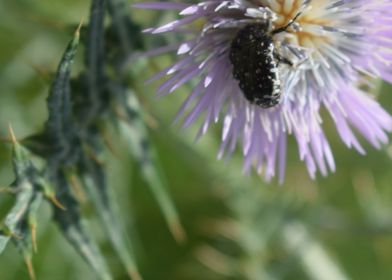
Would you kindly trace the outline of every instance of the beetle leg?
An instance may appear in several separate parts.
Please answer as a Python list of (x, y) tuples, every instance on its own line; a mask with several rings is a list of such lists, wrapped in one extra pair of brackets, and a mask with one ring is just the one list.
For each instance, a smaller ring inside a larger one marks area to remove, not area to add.
[(286, 64), (292, 67), (294, 66), (294, 63), (289, 59), (284, 57), (277, 52), (275, 50), (274, 55), (277, 60), (279, 64), (280, 63)]

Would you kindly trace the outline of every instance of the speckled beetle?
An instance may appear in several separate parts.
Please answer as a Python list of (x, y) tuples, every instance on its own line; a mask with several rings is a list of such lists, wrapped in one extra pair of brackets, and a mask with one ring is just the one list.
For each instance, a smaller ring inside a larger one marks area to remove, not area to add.
[(288, 59), (283, 57), (274, 43), (273, 36), (278, 33), (285, 32), (296, 20), (302, 14), (299, 13), (285, 26), (271, 31), (271, 22), (268, 21), (251, 23), (239, 30), (231, 44), (229, 56), (233, 67), (233, 76), (239, 82), (239, 86), (247, 100), (251, 103), (259, 106), (263, 108), (269, 108), (279, 104), (281, 97), (281, 79), (278, 64), (283, 63), (293, 66), (292, 62)]

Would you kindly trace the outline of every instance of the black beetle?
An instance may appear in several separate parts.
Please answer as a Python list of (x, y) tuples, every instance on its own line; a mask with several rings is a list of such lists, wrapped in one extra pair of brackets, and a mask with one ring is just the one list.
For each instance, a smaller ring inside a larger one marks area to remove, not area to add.
[(239, 86), (247, 100), (252, 104), (258, 105), (263, 108), (269, 108), (279, 104), (281, 97), (281, 82), (278, 64), (283, 63), (293, 66), (292, 62), (280, 55), (278, 50), (274, 43), (273, 35), (286, 31), (302, 13), (298, 13), (286, 26), (270, 31), (271, 23), (267, 21), (251, 23), (240, 29), (233, 40), (231, 44), (229, 56), (231, 62), (233, 66), (233, 76), (239, 82)]

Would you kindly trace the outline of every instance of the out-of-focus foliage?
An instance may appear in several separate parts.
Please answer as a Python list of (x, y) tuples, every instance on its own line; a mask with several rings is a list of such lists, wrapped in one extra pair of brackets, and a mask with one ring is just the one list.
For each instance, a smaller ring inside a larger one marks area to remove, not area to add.
[[(128, 279), (130, 274), (137, 278), (136, 265), (143, 279), (392, 279), (392, 243), (392, 146), (376, 152), (367, 146), (368, 155), (364, 157), (344, 148), (331, 125), (326, 121), (338, 168), (337, 174), (311, 181), (296, 155), (296, 145), (290, 142), (286, 182), (281, 186), (275, 183), (266, 186), (257, 175), (242, 176), (240, 151), (228, 162), (215, 160), (219, 144), (219, 126), (196, 144), (193, 139), (197, 128), (182, 131), (170, 125), (181, 102), (191, 88), (186, 86), (173, 95), (157, 100), (154, 95), (155, 85), (145, 85), (144, 81), (171, 62), (172, 57), (140, 58), (139, 52), (174, 41), (172, 37), (152, 38), (141, 36), (138, 26), (149, 27), (173, 18), (174, 14), (132, 11), (130, 2), (95, 0), (90, 14), (90, 1), (60, 0), (45, 1), (3, 0), (0, 4), (0, 79), (1, 100), (0, 121), (3, 143), (0, 147), (0, 181), (4, 191), (0, 196), (0, 213), (3, 223), (0, 240), (0, 247), (11, 239), (16, 246), (7, 245), (0, 258), (0, 279), (30, 279), (24, 262), (31, 263), (38, 279), (97, 279), (94, 269), (101, 278)], [(391, 86), (383, 84), (373, 90), (383, 105), (392, 113)], [(169, 196), (163, 190), (167, 191), (173, 199), (187, 234), (186, 240)], [(17, 141), (9, 141), (8, 122), (12, 125)], [(80, 41), (75, 31), (84, 17)], [(107, 9), (104, 23), (102, 6), (106, 1)], [(70, 63), (77, 48), (78, 52), (71, 67)], [(68, 51), (63, 51), (70, 40)]]
[[(11, 239), (20, 250), (28, 267), (31, 279), (36, 279), (32, 263), (33, 249), (37, 252), (36, 231), (39, 218), (37, 212), (44, 196), (54, 203), (52, 209), (54, 219), (63, 235), (92, 269), (97, 279), (113, 279), (112, 275), (99, 249), (95, 243), (93, 235), (83, 221), (84, 217), (80, 210), (82, 201), (86, 200), (92, 204), (111, 245), (125, 267), (130, 279), (141, 279), (135, 262), (128, 237), (121, 222), (123, 212), (118, 209), (107, 181), (107, 175), (103, 160), (105, 145), (110, 149), (112, 140), (107, 133), (124, 133), (130, 146), (129, 153), (138, 163), (138, 169), (152, 188), (170, 228), (176, 238), (181, 242), (185, 237), (173, 204), (164, 190), (163, 176), (159, 173), (153, 151), (143, 119), (143, 112), (132, 89), (132, 84), (127, 84), (127, 76), (122, 69), (122, 61), (137, 50), (142, 50), (140, 30), (127, 13), (123, 13), (124, 3), (112, 0), (93, 0), (89, 19), (86, 25), (80, 24), (74, 36), (65, 51), (52, 81), (47, 100), (48, 118), (42, 131), (24, 139), (21, 144), (30, 150), (44, 162), (42, 168), (36, 168), (33, 162), (33, 155), (28, 153), (17, 141), (10, 127), (10, 131), (14, 148), (13, 156), (15, 181), (7, 190), (15, 196), (15, 203), (6, 216), (3, 229), (0, 233), (0, 254)], [(83, 69), (76, 78), (71, 78), (71, 68), (80, 41), (85, 45)], [(105, 26), (105, 20), (109, 14), (109, 24)], [(108, 130), (111, 125), (116, 132)], [(84, 38), (79, 40), (81, 31)]]

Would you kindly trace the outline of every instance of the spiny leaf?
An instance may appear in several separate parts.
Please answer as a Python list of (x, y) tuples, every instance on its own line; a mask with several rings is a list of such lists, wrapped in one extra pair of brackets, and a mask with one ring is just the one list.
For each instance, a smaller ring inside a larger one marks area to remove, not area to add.
[(36, 179), (37, 186), (40, 188), (46, 199), (50, 202), (56, 207), (64, 211), (67, 210), (65, 206), (61, 204), (61, 202), (57, 199), (55, 191), (51, 184), (45, 179), (41, 177), (40, 177)]
[(331, 257), (319, 242), (314, 238), (312, 236), (304, 225), (299, 221), (293, 221), (286, 223), (281, 232), (283, 244), (287, 247), (289, 251), (293, 252), (300, 261), (304, 270), (308, 275), (310, 279), (321, 280), (335, 279), (338, 280), (347, 280), (349, 279)]
[(135, 280), (140, 280), (141, 278), (136, 265), (132, 251), (130, 240), (125, 233), (120, 221), (121, 217), (120, 212), (117, 208), (113, 195), (106, 183), (106, 177), (100, 165), (96, 162), (90, 159), (86, 158), (84, 162), (84, 168), (86, 169), (81, 179), (98, 214), (101, 220), (101, 224), (105, 228), (113, 246), (127, 270), (130, 277)]
[(21, 181), (27, 179), (31, 176), (32, 176), (35, 171), (35, 169), (32, 164), (30, 158), (31, 160), (31, 156), (30, 152), (21, 145), (17, 141), (12, 128), (10, 124), (9, 129), (12, 141), (12, 153), (13, 169), (15, 173), (16, 179), (16, 185), (18, 185), (20, 180)]
[(102, 100), (102, 95), (105, 89), (106, 78), (104, 66), (105, 66), (105, 56), (104, 33), (104, 22), (106, 7), (106, 0), (93, 0), (91, 8), (89, 24), (87, 28), (85, 60), (86, 71), (87, 93), (86, 99), (85, 101), (87, 106), (84, 106), (85, 111), (83, 113), (82, 120), (83, 124), (89, 125), (96, 118), (101, 106)]
[(32, 262), (32, 260), (31, 256), (30, 256), (26, 254), (24, 254), (24, 257), (25, 263), (27, 267), (29, 274), (31, 280), (35, 280), (36, 278)]
[(49, 113), (48, 121), (47, 119), (44, 132), (36, 135), (31, 136), (23, 140), (23, 144), (36, 154), (46, 157), (54, 157), (54, 156), (62, 158), (67, 154), (72, 147), (71, 144), (74, 137), (74, 127), (72, 117), (71, 87), (70, 83), (71, 79), (71, 67), (76, 54), (79, 43), (81, 24), (76, 31), (72, 39), (69, 43), (63, 55), (54, 78), (47, 101)]
[(55, 214), (54, 218), (64, 235), (77, 251), (87, 262), (93, 269), (95, 271), (97, 279), (106, 280), (112, 279), (104, 259), (97, 246), (90, 237), (82, 221), (77, 201), (73, 197), (70, 192), (70, 187), (64, 177), (60, 177), (58, 181), (63, 191), (59, 196), (62, 205), (66, 207), (66, 211), (55, 207), (54, 214)]
[(50, 92), (48, 99), (49, 118), (46, 124), (46, 134), (54, 139), (56, 144), (63, 148), (67, 148), (69, 136), (67, 133), (70, 129), (70, 124), (72, 124), (72, 110), (70, 81), (71, 67), (78, 47), (80, 34), (80, 28), (78, 28), (73, 38), (68, 45), (64, 53), (60, 63), (54, 80)]
[(33, 252), (36, 251), (37, 246), (35, 238), (35, 234), (33, 230), (35, 230), (36, 224), (33, 220), (32, 216), (35, 216), (38, 209), (42, 202), (42, 196), (39, 192), (35, 192), (31, 199), (29, 203), (28, 210), (19, 224), (14, 233), (12, 239), (18, 249), (23, 256), (31, 279), (33, 280), (35, 279), (35, 275), (32, 263)]
[(35, 192), (34, 196), (29, 206), (29, 209), (28, 214), (26, 218), (26, 223), (28, 227), (29, 231), (29, 235), (31, 239), (31, 243), (33, 251), (36, 252), (38, 251), (37, 238), (36, 239), (37, 225), (37, 213), (42, 202), (42, 194), (39, 192)]
[(34, 186), (31, 180), (35, 170), (29, 158), (30, 153), (17, 142), (11, 127), (10, 128), (10, 132), (13, 144), (12, 150), (13, 166), (16, 178), (12, 188), (16, 195), (16, 200), (13, 207), (8, 213), (3, 224), (3, 229), (0, 235), (0, 253), (2, 252), (11, 238), (18, 234), (18, 230), (21, 226), (26, 218), (26, 216), (33, 201), (34, 193)]
[(161, 209), (171, 231), (175, 239), (179, 242), (183, 242), (186, 237), (178, 215), (173, 203), (166, 191), (167, 186), (165, 178), (160, 169), (154, 150), (149, 141), (147, 129), (144, 123), (140, 106), (136, 97), (130, 91), (126, 98), (124, 95), (122, 104), (125, 104), (126, 118), (126, 122), (119, 123), (122, 134), (127, 138), (127, 143), (129, 146), (129, 150), (138, 163), (144, 179), (150, 187)]
[(32, 264), (32, 252), (37, 250), (36, 237), (36, 214), (42, 201), (42, 195), (36, 187), (35, 180), (39, 176), (38, 172), (34, 167), (30, 159), (31, 155), (27, 150), (18, 143), (10, 125), (10, 132), (13, 144), (12, 152), (13, 156), (13, 166), (16, 177), (15, 182), (12, 187), (16, 196), (16, 200), (14, 205), (5, 218), (4, 226), (5, 230), (0, 236), (0, 253), (3, 251), (8, 242), (12, 239), (23, 256), (27, 265), (30, 277), (32, 280), (36, 279)]
[(25, 216), (28, 211), (33, 195), (33, 186), (28, 180), (18, 183), (18, 192), (14, 206), (12, 208), (6, 216), (3, 226), (3, 230), (0, 233), (0, 253), (2, 252), (11, 238), (17, 235), (16, 231), (18, 227), (22, 222)]
[[(122, 63), (124, 63), (124, 56), (126, 58), (134, 50), (139, 50), (144, 49), (144, 42), (141, 36), (141, 27), (132, 21), (131, 17), (127, 9), (128, 2), (121, 0), (108, 0), (108, 9), (111, 16), (112, 24), (109, 29), (109, 35), (113, 34), (114, 36), (108, 38), (108, 41), (114, 45), (117, 45), (121, 47), (121, 54), (118, 56), (122, 58)], [(114, 37), (112, 41), (112, 37)], [(123, 65), (119, 65), (120, 67)]]

